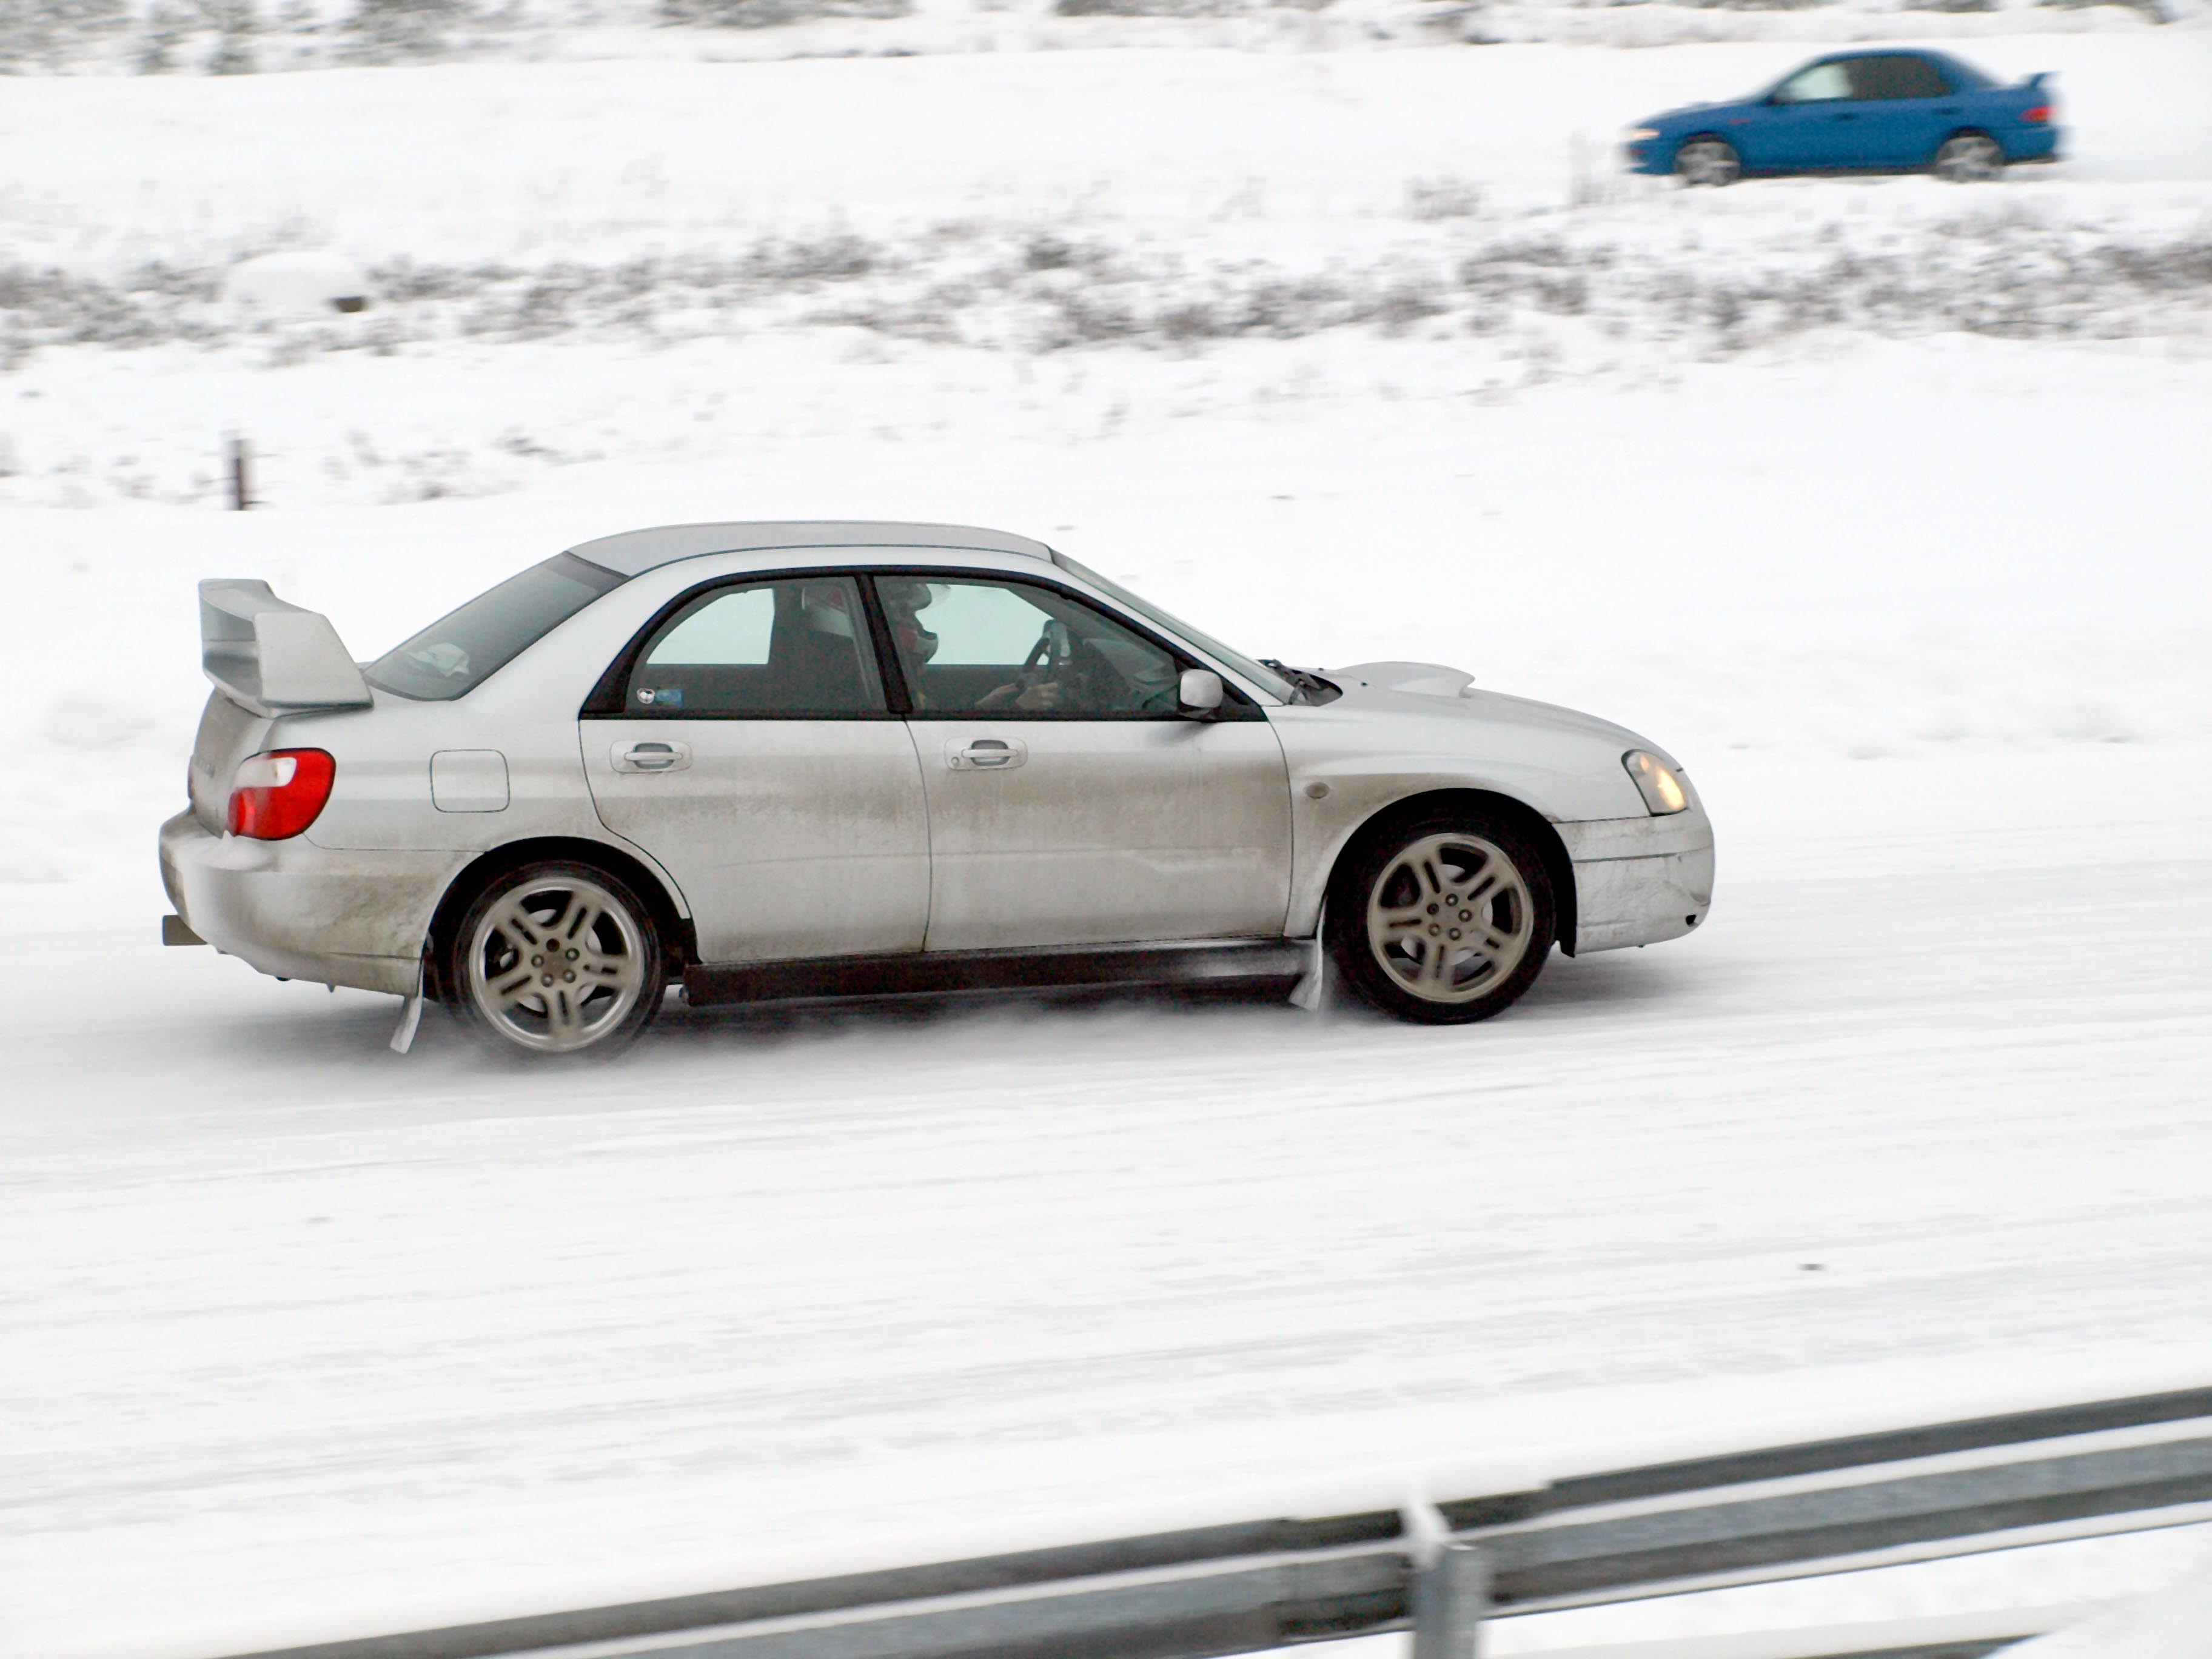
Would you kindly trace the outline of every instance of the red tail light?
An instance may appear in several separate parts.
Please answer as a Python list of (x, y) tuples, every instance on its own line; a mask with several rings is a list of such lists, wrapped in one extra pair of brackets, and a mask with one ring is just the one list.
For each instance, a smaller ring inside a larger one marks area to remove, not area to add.
[(313, 823), (330, 798), (335, 776), (335, 759), (327, 752), (314, 749), (287, 749), (255, 755), (239, 764), (228, 805), (228, 830), (235, 836), (272, 841), (297, 836)]
[(2029, 124), (2047, 124), (2054, 118), (2055, 106), (2045, 104), (2029, 107), (2024, 112), (2021, 119)]

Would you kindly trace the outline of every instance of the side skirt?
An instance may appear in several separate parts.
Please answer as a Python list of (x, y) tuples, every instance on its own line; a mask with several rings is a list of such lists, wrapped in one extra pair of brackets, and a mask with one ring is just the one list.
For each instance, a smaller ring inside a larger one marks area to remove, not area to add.
[(1009, 993), (1038, 994), (1104, 987), (1263, 985), (1275, 981), (1286, 991), (1310, 968), (1310, 942), (1279, 939), (842, 957), (750, 964), (694, 964), (683, 975), (687, 1000), (695, 1006)]

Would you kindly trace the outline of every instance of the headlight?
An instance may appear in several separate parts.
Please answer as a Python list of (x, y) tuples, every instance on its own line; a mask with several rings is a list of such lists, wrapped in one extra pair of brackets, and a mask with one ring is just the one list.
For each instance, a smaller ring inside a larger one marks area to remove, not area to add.
[(1663, 816), (1684, 811), (1688, 804), (1687, 791), (1673, 769), (1650, 752), (1635, 749), (1624, 754), (1623, 762), (1652, 815)]
[(1623, 136), (1624, 142), (1632, 144), (1644, 143), (1656, 139), (1660, 135), (1658, 130), (1646, 127), (1628, 130)]

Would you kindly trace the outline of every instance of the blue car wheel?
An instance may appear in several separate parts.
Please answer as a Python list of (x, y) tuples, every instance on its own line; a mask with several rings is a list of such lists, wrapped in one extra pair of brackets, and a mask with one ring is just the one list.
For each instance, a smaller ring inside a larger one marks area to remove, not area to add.
[(1991, 180), (2000, 176), (2008, 160), (2002, 147), (1985, 133), (1962, 131), (1947, 139), (1939, 148), (1931, 169), (1937, 177), (1951, 182), (1962, 183)]
[(1676, 150), (1674, 168), (1686, 186), (1709, 185), (1717, 187), (1731, 184), (1741, 176), (1741, 162), (1737, 150), (1724, 140), (1711, 135), (1699, 135), (1686, 140)]

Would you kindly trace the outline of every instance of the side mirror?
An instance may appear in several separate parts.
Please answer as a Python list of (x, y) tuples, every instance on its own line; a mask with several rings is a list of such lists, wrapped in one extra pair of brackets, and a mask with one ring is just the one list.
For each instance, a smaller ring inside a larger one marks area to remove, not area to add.
[(1202, 716), (1216, 711), (1224, 702), (1224, 688), (1219, 675), (1211, 670), (1190, 669), (1182, 673), (1179, 691), (1180, 711), (1187, 716)]

